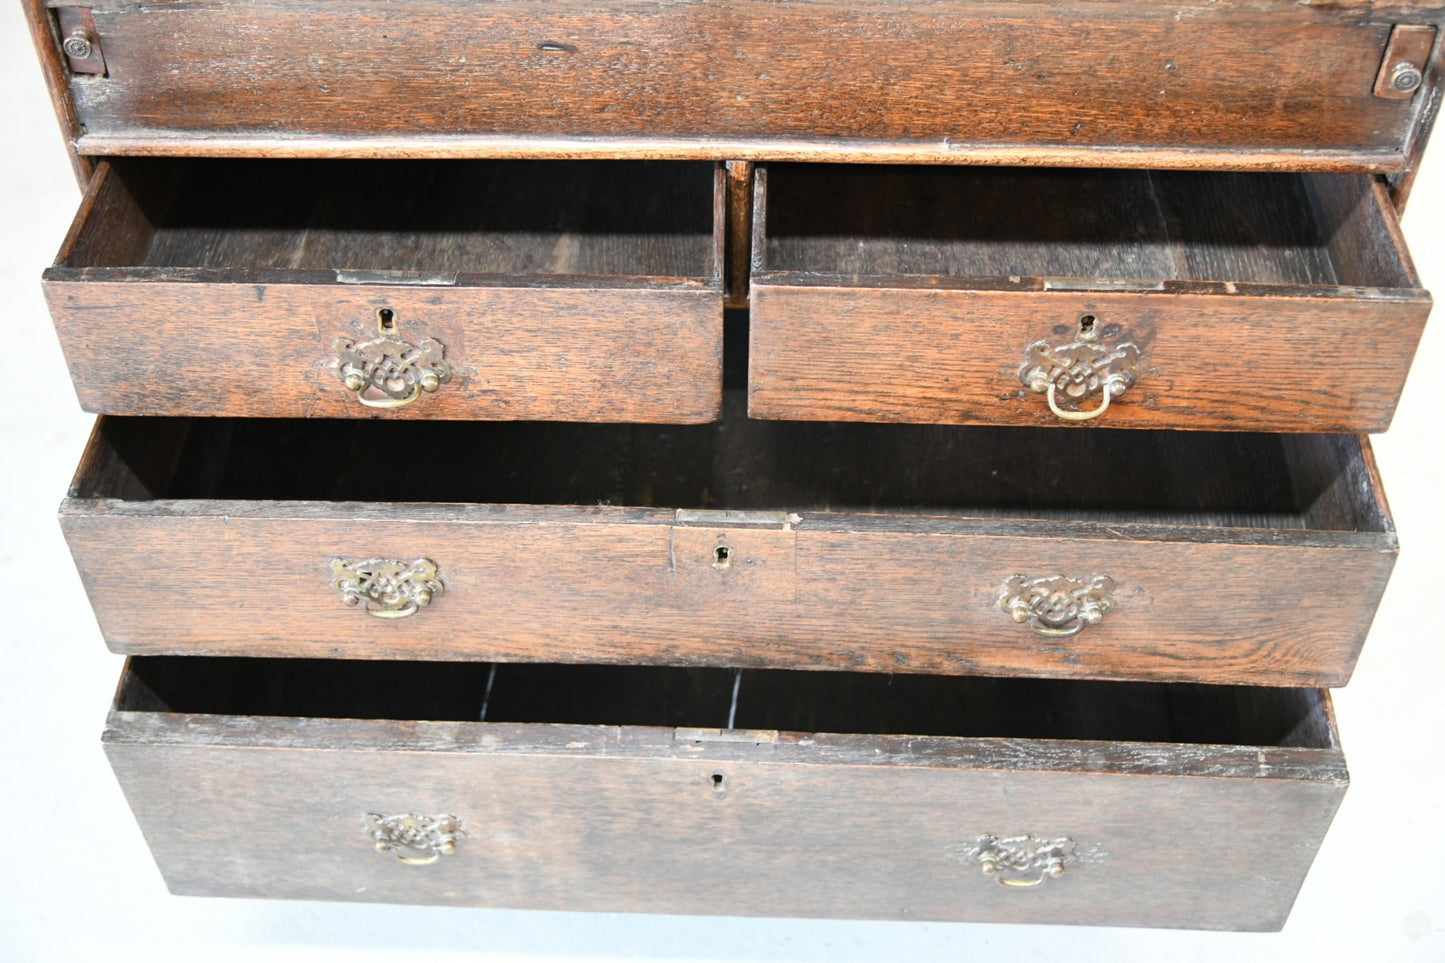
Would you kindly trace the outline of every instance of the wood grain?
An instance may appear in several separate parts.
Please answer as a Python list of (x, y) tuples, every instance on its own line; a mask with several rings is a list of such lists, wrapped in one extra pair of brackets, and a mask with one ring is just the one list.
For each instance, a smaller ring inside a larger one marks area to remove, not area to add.
[[(1369, 179), (1298, 176), (775, 166), (757, 172), (749, 379), (750, 415), (761, 418), (1058, 426), (1043, 397), (1019, 383), (1026, 350), (1038, 340), (1060, 345), (1074, 341), (1080, 316), (1095, 317), (1100, 344), (1134, 343), (1140, 350), (1136, 381), (1093, 426), (1292, 431), (1373, 431), (1387, 428), (1432, 302), (1416, 277), (1393, 213)], [(1142, 290), (1107, 291), (1113, 283)]]
[(1076, 158), (1094, 147), (1220, 150), (1225, 164), (1256, 152), (1298, 151), (1309, 163), (1369, 155), (1396, 168), (1416, 114), (1411, 103), (1373, 98), (1372, 87), (1392, 24), (1436, 18), (1434, 3), (1384, 10), (1244, 0), (1170, 8), (1112, 0), (959, 2), (699, 0), (665, 4), (618, 0), (602, 8), (576, 0), (483, 6), (436, 0), (352, 4), (343, 11), (315, 3), (274, 0), (239, 8), (221, 1), (137, 7), (103, 2), (94, 9), (111, 76), (72, 91), (89, 151), (121, 139), (156, 148), (166, 139), (256, 138), (279, 148), (297, 135), (390, 137), (421, 146), (470, 135), (708, 139), (723, 158), (735, 142), (807, 139), (845, 149), (849, 140), (906, 143), (938, 158), (967, 159), (971, 147), (1048, 146)]
[(96, 166), (95, 159), (78, 153), (75, 142), (82, 136), (84, 128), (78, 117), (71, 93), (69, 70), (62, 53), (54, 16), (43, 0), (22, 0), (22, 8), (60, 127), (65, 140), (70, 161), (78, 182), (84, 190)]
[[(101, 430), (118, 454), (93, 446), (96, 465), (177, 465), (144, 483), (152, 498), (135, 498), (136, 483), (81, 471), (61, 524), (109, 646), (124, 652), (851, 668), (865, 671), (1339, 685), (1347, 680), (1392, 567), (1397, 542), (1355, 438), (1149, 433), (1080, 433), (763, 423), (731, 417), (706, 428), (351, 423), (352, 433), (322, 432), (318, 423), (193, 421), (180, 458), (175, 440), (152, 437), (153, 420), (104, 420)], [(1068, 640), (1048, 640), (1011, 621), (998, 604), (1004, 584), (1015, 574), (1114, 578), (1116, 606), (1101, 623)], [(441, 569), (447, 593), (412, 618), (384, 622), (345, 606), (331, 587), (330, 561), (337, 557), (431, 558)], [(397, 450), (455, 454), (397, 460)], [(718, 567), (717, 547), (729, 547), (729, 566)]]
[(104, 167), (56, 267), (46, 272), (46, 294), (83, 408), (119, 413), (373, 418), (339, 378), (335, 343), (343, 337), (361, 343), (378, 338), (377, 311), (390, 308), (402, 340), (439, 340), (453, 371), (451, 381), (412, 405), (379, 413), (385, 418), (696, 422), (715, 419), (721, 393), (723, 172), (711, 165), (282, 164), (266, 161)]
[[(189, 714), (118, 706), (108, 720), (106, 751), (170, 888), (177, 893), (589, 910), (1278, 929), (1347, 785), (1338, 743), (1296, 747), (1149, 742), (729, 731), (623, 726), (349, 720)], [(985, 878), (967, 854), (988, 833), (1071, 837), (1080, 855), (1063, 876), (1025, 894)], [(407, 866), (374, 851), (362, 825), (367, 812), (452, 813), (468, 832), (454, 854), (426, 867)], [(1260, 698), (1296, 702), (1288, 690)], [(1310, 694), (1320, 716), (1328, 696)]]

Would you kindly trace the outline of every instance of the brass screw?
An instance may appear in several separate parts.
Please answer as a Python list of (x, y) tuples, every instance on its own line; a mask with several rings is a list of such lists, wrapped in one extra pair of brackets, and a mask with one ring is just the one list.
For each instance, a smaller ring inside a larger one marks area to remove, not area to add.
[(1423, 81), (1423, 76), (1420, 70), (1412, 64), (1407, 62), (1403, 62), (1396, 65), (1393, 72), (1392, 81), (1393, 88), (1402, 93), (1410, 93), (1418, 89)]
[(91, 55), (93, 47), (90, 34), (83, 29), (78, 29), (63, 41), (63, 50), (68, 57), (78, 60), (88, 59)]

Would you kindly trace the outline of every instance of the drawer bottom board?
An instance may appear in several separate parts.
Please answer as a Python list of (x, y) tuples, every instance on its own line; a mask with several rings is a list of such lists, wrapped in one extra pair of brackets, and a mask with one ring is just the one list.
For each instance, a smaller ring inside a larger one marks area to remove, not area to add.
[(171, 890), (175, 893), (602, 911), (1274, 929), (1281, 927), (1348, 782), (1326, 692), (1319, 690), (636, 667), (151, 658), (131, 658), (105, 736), (107, 753)]

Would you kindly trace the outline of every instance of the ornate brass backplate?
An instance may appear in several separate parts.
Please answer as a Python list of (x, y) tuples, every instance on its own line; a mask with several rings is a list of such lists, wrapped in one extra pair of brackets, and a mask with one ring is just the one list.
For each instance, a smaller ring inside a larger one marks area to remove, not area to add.
[(354, 563), (344, 557), (331, 560), (332, 586), (348, 605), (360, 606), (371, 615), (387, 619), (403, 618), (413, 614), (421, 607), (428, 605), (445, 591), (436, 563), (424, 557), (408, 562), (377, 558)]
[(1004, 584), (998, 604), (1016, 623), (1027, 623), (1037, 634), (1047, 637), (1067, 637), (1077, 634), (1088, 626), (1098, 623), (1113, 606), (1113, 580), (1104, 574), (1084, 579), (1065, 576), (1032, 577), (1024, 575), (1014, 575)]
[(412, 865), (425, 865), (434, 862), (442, 856), (454, 853), (457, 843), (465, 834), (457, 817), (449, 814), (426, 816), (408, 813), (389, 815), (366, 813), (366, 833), (373, 841), (376, 852), (394, 854), (400, 862)]
[(990, 876), (1002, 885), (1018, 888), (1038, 886), (1047, 879), (1062, 876), (1066, 865), (1075, 858), (1076, 847), (1074, 841), (1067, 837), (1044, 838), (1027, 835), (1000, 837), (990, 833), (979, 837), (970, 854), (971, 858), (979, 863), (984, 875)]
[(359, 403), (372, 408), (399, 408), (412, 404), (424, 393), (434, 392), (451, 379), (452, 369), (444, 357), (445, 348), (441, 342), (430, 338), (414, 344), (397, 337), (397, 314), (392, 308), (379, 308), (376, 313), (379, 338), (358, 344), (347, 338), (338, 339), (333, 346), (337, 360), (337, 374), (347, 389), (355, 393)]
[(354, 392), (359, 402), (365, 406), (379, 408), (399, 408), (413, 403), (424, 393), (434, 392), (451, 378), (451, 367), (444, 358), (444, 346), (436, 339), (424, 339), (416, 345), (389, 336), (358, 344), (346, 338), (335, 341), (338, 375), (348, 390)]
[[(1068, 421), (1084, 421), (1099, 417), (1106, 411), (1111, 400), (1133, 385), (1136, 379), (1135, 369), (1139, 360), (1139, 348), (1133, 343), (1123, 342), (1110, 345), (1097, 343), (1097, 322), (1092, 314), (1080, 319), (1075, 341), (1061, 345), (1052, 345), (1045, 340), (1028, 345), (1019, 375), (1020, 382), (1032, 392), (1045, 394), (1051, 411), (1059, 418)], [(1081, 410), (1078, 406), (1098, 395), (1102, 400), (1093, 408)]]

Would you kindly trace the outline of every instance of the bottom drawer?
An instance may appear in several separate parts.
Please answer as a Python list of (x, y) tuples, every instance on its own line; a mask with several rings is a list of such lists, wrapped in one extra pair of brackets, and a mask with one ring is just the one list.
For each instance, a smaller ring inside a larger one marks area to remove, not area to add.
[(104, 735), (109, 758), (170, 888), (180, 894), (355, 900), (551, 909), (1272, 929), (1281, 927), (1349, 780), (1324, 690), (658, 667), (402, 663), (135, 656), (128, 663)]

